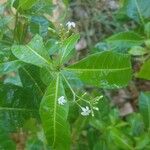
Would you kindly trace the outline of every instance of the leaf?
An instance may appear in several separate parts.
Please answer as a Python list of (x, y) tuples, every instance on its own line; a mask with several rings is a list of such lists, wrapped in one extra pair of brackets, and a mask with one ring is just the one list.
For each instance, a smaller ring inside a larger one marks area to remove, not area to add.
[(16, 150), (15, 142), (13, 142), (13, 141), (10, 137), (9, 133), (5, 131), (5, 127), (3, 123), (2, 124), (2, 120), (0, 120), (0, 149), (4, 149), (5, 150), (5, 149), (10, 150)]
[(138, 22), (142, 21), (140, 22), (144, 23), (144, 19), (148, 19), (150, 16), (150, 10), (149, 8), (150, 0), (124, 0), (123, 6), (120, 11), (123, 14), (136, 21)]
[(149, 22), (145, 24), (144, 29), (144, 33), (146, 34), (147, 38), (150, 38), (150, 22)]
[(28, 63), (41, 67), (50, 65), (50, 60), (48, 52), (45, 49), (43, 43), (42, 37), (41, 37), (38, 35), (37, 35), (26, 45), (16, 45), (12, 46), (12, 49), (11, 47), (13, 53), (16, 57), (24, 62)]
[(48, 32), (48, 27), (49, 27), (51, 22), (48, 21), (45, 17), (39, 16), (31, 16), (30, 23), (30, 27), (29, 25), (30, 31), (31, 32), (34, 34), (38, 34), (42, 36), (46, 36)]
[(112, 37), (107, 38), (106, 41), (113, 49), (118, 49), (116, 48), (121, 49), (127, 49), (132, 47), (133, 46), (141, 45), (143, 42), (143, 38), (138, 34), (134, 32), (130, 31), (126, 32), (121, 32), (111, 36)]
[(118, 146), (117, 147), (121, 149), (125, 150), (129, 149), (127, 150), (133, 150), (132, 143), (132, 141), (125, 135), (119, 130), (115, 128), (111, 128), (110, 131), (110, 137), (114, 144)]
[(145, 46), (149, 49), (150, 47), (150, 39), (148, 39), (144, 41)]
[(40, 101), (43, 95), (43, 91), (45, 91), (45, 86), (41, 80), (40, 79), (40, 71), (38, 67), (29, 65), (30, 66), (28, 66), (21, 68), (20, 68), (19, 72), (24, 89), (26, 92), (26, 96), (24, 96), (28, 99), (32, 99), (32, 101), (34, 104), (34, 106), (38, 106), (39, 108), (40, 102)]
[(133, 55), (134, 56), (139, 56), (149, 53), (147, 52), (149, 51), (144, 48), (140, 46), (134, 46), (129, 50), (129, 54)]
[(54, 6), (52, 0), (38, 0), (38, 2), (32, 7), (33, 8), (29, 10), (30, 15), (31, 14), (34, 14), (43, 16), (44, 13), (49, 14), (51, 14), (54, 8)]
[(150, 59), (146, 61), (142, 66), (140, 70), (137, 75), (138, 78), (147, 79), (145, 80), (150, 80), (150, 68), (149, 70), (150, 66)]
[(150, 92), (144, 92), (146, 93), (141, 93), (139, 97), (139, 106), (140, 112), (143, 117), (144, 123), (145, 123), (145, 127), (148, 129), (150, 129)]
[[(16, 86), (8, 84), (2, 85), (4, 84), (0, 84), (0, 121), (2, 121), (6, 131), (10, 132), (9, 133), (16, 130), (17, 128), (22, 127), (26, 119), (30, 118), (31, 116), (34, 117), (39, 117), (38, 115), (38, 111), (37, 107), (38, 107), (35, 102), (37, 100), (35, 96), (32, 91), (31, 89), (30, 92), (31, 93), (27, 93), (26, 89)], [(40, 99), (41, 98), (37, 99), (40, 100)]]
[(5, 76), (4, 83), (5, 84), (11, 84), (22, 87), (22, 85), (19, 74), (18, 75), (18, 71), (10, 73), (9, 74)]
[(127, 85), (131, 78), (131, 67), (130, 58), (128, 55), (120, 54), (110, 51), (104, 51), (106, 52), (97, 53), (90, 56), (72, 65), (65, 69), (66, 70), (74, 72), (81, 80), (88, 84), (96, 86), (99, 86), (103, 88), (118, 88)]
[(146, 133), (140, 136), (141, 137), (136, 138), (136, 145), (135, 149), (138, 150), (149, 150), (150, 146), (150, 138), (149, 134)]
[(19, 8), (23, 8), (21, 9), (26, 10), (32, 8), (32, 6), (39, 0), (19, 0)]
[(62, 96), (65, 96), (65, 94), (63, 86), (60, 75), (58, 73), (56, 79), (51, 82), (42, 100), (40, 107), (40, 114), (43, 126), (47, 139), (47, 140), (51, 147), (52, 147), (56, 150), (69, 150), (70, 145), (69, 136), (69, 127), (67, 121), (68, 108), (68, 104), (66, 103), (63, 105), (58, 104), (58, 98)]
[(79, 34), (72, 34), (71, 36), (64, 41), (63, 41), (61, 53), (61, 62), (63, 63), (69, 60), (70, 58), (70, 53), (71, 55), (73, 50), (75, 46), (75, 45), (80, 37)]
[(0, 63), (0, 75), (3, 75), (13, 71), (17, 71), (16, 70), (24, 65), (24, 63), (19, 60), (15, 60), (13, 61)]
[(46, 46), (45, 44), (47, 51), (48, 51), (50, 55), (52, 55), (59, 51), (60, 50), (60, 46), (59, 42), (55, 39), (50, 39), (46, 42)]
[(40, 68), (40, 77), (43, 83), (48, 86), (52, 80), (55, 76), (56, 75), (55, 72), (50, 71), (49, 68), (43, 67), (45, 68)]
[(13, 22), (13, 17), (7, 16), (1, 19), (0, 20), (0, 27), (1, 29), (7, 26), (7, 24), (11, 22), (12, 20)]
[(130, 126), (129, 131), (128, 129), (128, 134), (129, 132), (131, 136), (136, 137), (141, 135), (142, 133), (143, 135), (144, 129), (144, 124), (143, 119), (141, 115), (142, 114), (136, 113), (131, 114), (129, 117), (128, 115), (127, 121)]

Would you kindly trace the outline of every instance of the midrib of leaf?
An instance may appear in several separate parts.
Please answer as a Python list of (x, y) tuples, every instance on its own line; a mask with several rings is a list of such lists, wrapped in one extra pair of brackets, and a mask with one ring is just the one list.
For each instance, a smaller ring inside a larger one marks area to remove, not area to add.
[[(111, 39), (107, 41), (109, 42), (118, 41), (116, 42), (121, 41), (125, 41), (130, 42), (134, 43), (132, 42), (137, 43), (137, 40), (131, 40), (121, 39), (117, 40), (119, 39), (113, 40), (115, 39)], [(143, 41), (141, 40), (140, 40), (141, 42)]]
[(33, 109), (19, 108), (15, 108), (11, 107), (13, 108), (9, 107), (0, 107), (0, 111), (23, 111), (34, 112), (37, 111)]
[(54, 123), (53, 121), (54, 126), (53, 124), (54, 130), (54, 137), (52, 147), (54, 147), (56, 139), (56, 118), (57, 104), (58, 91), (59, 83), (59, 74), (57, 74), (56, 85), (55, 95), (54, 108)]
[[(68, 46), (72, 41), (73, 39), (69, 41), (65, 47), (65, 50), (63, 52), (61, 62), (62, 60), (63, 59), (66, 52)], [(68, 55), (67, 53), (66, 56)], [(68, 51), (68, 53), (69, 53), (69, 52)]]
[(142, 16), (140, 8), (138, 4), (137, 0), (135, 0), (135, 2), (139, 16), (141, 21), (144, 26), (144, 23), (145, 25), (144, 20)]
[[(65, 51), (64, 49), (61, 60), (61, 63), (63, 59), (65, 54), (68, 47), (69, 44), (70, 46), (70, 43), (75, 39), (73, 39), (69, 41), (65, 47)], [(66, 57), (70, 52), (69, 50), (68, 53), (67, 52)]]
[(131, 69), (131, 67), (128, 67), (124, 68), (119, 68), (115, 69), (117, 68), (113, 69), (115, 68), (109, 69), (86, 69), (82, 68), (84, 69), (80, 69), (68, 68), (64, 70), (69, 70), (72, 71), (70, 70), (77, 71), (85, 72), (83, 71), (87, 72), (91, 72), (94, 71), (92, 72), (101, 71), (111, 71), (109, 72), (113, 71), (111, 72), (116, 71), (129, 70)]
[(50, 62), (48, 61), (40, 55), (29, 46), (28, 45), (24, 45), (28, 48), (36, 55), (45, 62), (49, 65), (50, 65)]

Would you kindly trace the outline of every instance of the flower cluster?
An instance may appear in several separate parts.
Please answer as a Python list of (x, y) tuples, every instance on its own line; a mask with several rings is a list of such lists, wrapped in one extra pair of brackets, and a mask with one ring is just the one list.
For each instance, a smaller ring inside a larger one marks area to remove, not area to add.
[(66, 24), (66, 25), (68, 28), (68, 30), (72, 29), (73, 27), (74, 29), (76, 25), (75, 22), (68, 21)]
[[(93, 105), (89, 102), (88, 101), (89, 105), (90, 106), (87, 106), (83, 107), (76, 102), (78, 105), (78, 107), (79, 105), (82, 111), (81, 112), (82, 117), (83, 116), (87, 116), (91, 114), (93, 117), (94, 115), (94, 111), (92, 110), (99, 111), (99, 108), (94, 106), (95, 105), (99, 102), (98, 101), (104, 96), (98, 96), (100, 97), (96, 97), (94, 100)], [(67, 102), (64, 96), (60, 96), (58, 99), (58, 104), (60, 105), (64, 105), (66, 102), (67, 104)]]

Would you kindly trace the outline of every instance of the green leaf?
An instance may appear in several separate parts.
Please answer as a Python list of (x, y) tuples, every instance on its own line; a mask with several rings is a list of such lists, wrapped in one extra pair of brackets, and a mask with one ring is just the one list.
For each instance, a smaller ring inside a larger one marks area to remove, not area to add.
[(15, 60), (13, 61), (0, 63), (0, 75), (3, 75), (13, 71), (15, 71), (19, 68), (23, 66), (24, 63), (19, 60)]
[(70, 145), (69, 134), (69, 127), (67, 122), (68, 108), (68, 103), (66, 103), (63, 105), (58, 104), (58, 98), (62, 96), (66, 97), (65, 96), (65, 93), (61, 79), (60, 75), (58, 73), (56, 79), (51, 82), (42, 100), (40, 107), (40, 114), (43, 126), (47, 139), (47, 140), (51, 147), (52, 147), (56, 150), (69, 150)]
[(92, 85), (99, 86), (103, 88), (118, 88), (127, 85), (131, 78), (131, 69), (130, 56), (122, 54), (120, 54), (110, 51), (104, 51), (106, 52), (97, 53), (90, 56), (72, 65), (65, 69), (74, 72), (78, 77), (86, 83)]
[(129, 131), (128, 129), (128, 134), (129, 132), (131, 136), (136, 137), (140, 136), (144, 131), (144, 124), (143, 119), (141, 115), (142, 114), (136, 113), (131, 114), (129, 117), (128, 115), (127, 121), (130, 126)]
[(10, 134), (9, 133), (4, 130), (6, 130), (4, 125), (1, 121), (3, 120), (0, 120), (0, 149), (6, 150), (4, 149), (11, 150), (16, 150), (15, 142), (12, 142), (14, 141), (10, 138)]
[(49, 55), (47, 51), (45, 49), (43, 43), (42, 37), (41, 37), (38, 35), (37, 35), (26, 45), (16, 45), (12, 46), (12, 51), (13, 53), (16, 57), (24, 62), (39, 66), (40, 67), (47, 66), (51, 64), (50, 61)]
[(150, 0), (124, 0), (123, 7), (121, 9), (121, 13), (122, 13), (132, 19), (138, 22), (140, 22), (144, 23), (144, 19), (148, 19), (150, 16), (150, 10), (149, 8)]
[(113, 49), (118, 49), (116, 48), (121, 49), (127, 49), (132, 47), (133, 46), (141, 45), (143, 42), (143, 38), (138, 34), (134, 32), (130, 31), (126, 32), (121, 32), (111, 36), (112, 37), (107, 38), (106, 41)]
[(130, 150), (133, 150), (132, 143), (132, 141), (125, 135), (119, 130), (118, 130), (115, 128), (111, 128), (110, 131), (110, 137), (114, 144), (117, 145), (118, 149), (121, 148), (119, 149), (128, 150), (126, 149)]
[(55, 78), (55, 72), (50, 71), (48, 68), (44, 67), (45, 68), (40, 68), (40, 77), (43, 83), (48, 86), (52, 80), (53, 78), (54, 76)]
[(148, 39), (144, 41), (145, 46), (149, 49), (150, 47), (150, 39)]
[(48, 32), (48, 27), (49, 27), (51, 22), (48, 21), (45, 17), (39, 16), (31, 16), (30, 23), (30, 27), (29, 25), (30, 31), (31, 32), (34, 34), (38, 34), (42, 36), (46, 36)]
[(19, 8), (23, 8), (21, 9), (26, 10), (32, 8), (32, 6), (39, 0), (19, 0)]
[(18, 71), (14, 72), (13, 72), (6, 75), (4, 80), (4, 84), (11, 84), (22, 87), (22, 85), (20, 77), (18, 73)]
[(46, 42), (45, 46), (50, 55), (52, 55), (59, 51), (60, 50), (60, 46), (59, 42), (55, 39), (50, 39)]
[(69, 60), (70, 59), (70, 55), (71, 55), (76, 43), (77, 43), (78, 39), (80, 38), (79, 34), (72, 34), (71, 36), (64, 41), (63, 42), (61, 52), (60, 50), (61, 56), (61, 62), (63, 63)]
[(31, 99), (35, 99), (31, 101), (33, 101), (35, 106), (39, 106), (40, 102), (39, 100), (41, 99), (43, 95), (43, 91), (45, 90), (45, 87), (43, 83), (40, 79), (40, 72), (38, 67), (34, 66), (27, 66), (22, 68), (19, 70), (20, 78), (21, 76), (21, 81), (23, 85), (24, 88), (28, 94), (27, 95), (29, 100), (31, 96)]
[(7, 16), (1, 19), (0, 17), (0, 27), (1, 29), (7, 26), (7, 24), (11, 22), (12, 20), (13, 22), (13, 17)]
[(140, 56), (145, 54), (148, 53), (148, 52), (149, 51), (144, 48), (140, 46), (134, 46), (129, 50), (129, 54), (133, 55), (134, 56)]
[(136, 145), (135, 149), (138, 150), (149, 150), (150, 146), (150, 137), (148, 133), (144, 133), (146, 134), (139, 136), (141, 137), (136, 138)]
[(32, 91), (33, 88), (31, 86), (29, 93), (25, 88), (21, 88), (17, 86), (6, 84), (4, 85), (0, 84), (0, 122), (1, 120), (5, 128), (5, 130), (11, 132), (16, 130), (16, 128), (22, 127), (25, 120), (31, 117), (39, 117), (38, 115), (38, 111), (36, 101), (40, 101), (40, 98), (38, 94), (37, 99)]
[(148, 24), (145, 24), (144, 28), (144, 32), (149, 39), (150, 37), (150, 22), (146, 23)]
[(150, 68), (149, 70), (150, 66), (150, 59), (146, 61), (142, 66), (138, 74), (137, 75), (138, 78), (142, 78), (145, 79), (150, 80)]
[(141, 93), (139, 97), (139, 106), (140, 112), (143, 117), (144, 123), (145, 123), (145, 127), (148, 129), (150, 129), (150, 92), (144, 92), (146, 93)]

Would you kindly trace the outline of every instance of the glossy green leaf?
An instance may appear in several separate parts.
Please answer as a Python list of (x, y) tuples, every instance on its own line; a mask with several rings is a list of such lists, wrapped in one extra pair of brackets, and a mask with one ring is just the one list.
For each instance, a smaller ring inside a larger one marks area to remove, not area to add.
[(121, 9), (121, 13), (138, 22), (144, 23), (144, 19), (146, 19), (150, 17), (150, 10), (149, 8), (150, 0), (124, 0), (123, 3), (123, 7)]
[(39, 107), (40, 101), (42, 97), (45, 90), (45, 86), (41, 80), (40, 79), (40, 72), (39, 68), (35, 66), (29, 66), (31, 65), (27, 66), (22, 68), (20, 68), (19, 73), (21, 80), (21, 81), (23, 85), (25, 91), (26, 89), (26, 93), (29, 93), (26, 96), (26, 98), (30, 99), (34, 99), (31, 101), (35, 104), (34, 105)]
[(65, 98), (65, 94), (63, 86), (60, 75), (58, 73), (56, 79), (51, 82), (42, 100), (40, 107), (40, 114), (43, 126), (47, 139), (47, 140), (51, 147), (52, 147), (56, 150), (69, 150), (70, 145), (69, 134), (69, 128), (67, 120), (68, 108), (68, 103), (66, 103), (63, 105), (58, 104), (58, 98), (61, 98), (59, 97), (64, 96)]
[(50, 23), (45, 17), (39, 16), (31, 16), (30, 24), (29, 28), (31, 33), (32, 32), (34, 34), (38, 34), (42, 36), (46, 36), (48, 32), (48, 28), (50, 24)]
[(140, 113), (142, 114), (145, 125), (146, 128), (149, 129), (150, 129), (150, 93), (146, 92), (148, 93), (141, 93), (139, 99), (139, 105)]
[(78, 77), (86, 83), (92, 85), (99, 86), (103, 88), (118, 88), (124, 86), (126, 86), (131, 79), (131, 70), (130, 57), (127, 55), (126, 55), (115, 53), (111, 51), (104, 51), (106, 52), (97, 53), (90, 56), (72, 65), (65, 69), (74, 72)]
[(150, 38), (150, 22), (146, 23), (148, 24), (145, 24), (144, 29), (144, 33), (148, 36), (146, 37)]
[(39, 117), (38, 114), (38, 107), (36, 103), (36, 101), (38, 101), (41, 99), (38, 97), (40, 99), (37, 99), (31, 89), (30, 92), (27, 92), (27, 90), (21, 87), (15, 86), (11, 84), (4, 84), (6, 85), (0, 84), (0, 121), (2, 122), (2, 126), (6, 127), (5, 128), (4, 133), (11, 133), (12, 131), (15, 132), (17, 128), (23, 127), (24, 122), (32, 116), (33, 117)]
[(110, 137), (114, 144), (117, 145), (118, 149), (119, 149), (119, 148), (123, 150), (128, 150), (126, 149), (130, 150), (133, 150), (132, 143), (131, 139), (129, 138), (125, 135), (119, 130), (118, 130), (115, 128), (111, 128), (110, 131)]
[(149, 150), (150, 148), (150, 135), (149, 134), (146, 134), (142, 135), (136, 139), (136, 150)]
[(140, 46), (134, 46), (129, 50), (129, 54), (133, 55), (134, 56), (139, 56), (149, 53), (147, 52), (149, 51), (144, 48)]
[(53, 10), (54, 6), (52, 0), (38, 0), (38, 2), (32, 7), (33, 8), (29, 10), (29, 14), (30, 13), (43, 16), (44, 13), (51, 14)]
[(50, 55), (52, 55), (59, 51), (60, 49), (60, 43), (55, 39), (50, 39), (46, 42), (45, 46)]
[(150, 80), (150, 68), (149, 70), (150, 66), (150, 59), (146, 61), (142, 66), (138, 74), (137, 75), (138, 79), (139, 78)]
[(13, 71), (17, 71), (16, 70), (24, 65), (24, 63), (19, 60), (15, 60), (13, 61), (0, 63), (0, 75), (3, 75)]
[(54, 76), (55, 78), (55, 72), (50, 71), (48, 68), (44, 67), (45, 68), (40, 68), (40, 77), (43, 83), (48, 86), (53, 79)]
[(26, 10), (32, 8), (32, 6), (39, 0), (19, 0), (19, 8), (23, 8), (21, 9)]
[(121, 32), (111, 36), (112, 37), (107, 38), (106, 41), (113, 49), (118, 49), (116, 48), (121, 49), (127, 49), (132, 47), (133, 46), (141, 45), (143, 42), (143, 38), (138, 34), (134, 32), (130, 31), (126, 32)]
[(12, 51), (13, 53), (16, 57), (24, 62), (28, 63), (41, 67), (50, 65), (50, 60), (48, 52), (45, 49), (43, 43), (43, 38), (38, 35), (37, 35), (26, 45), (16, 45), (12, 46)]
[(69, 60), (70, 59), (70, 55), (71, 55), (73, 50), (75, 47), (75, 45), (80, 37), (79, 34), (72, 34), (71, 36), (64, 41), (63, 40), (62, 48), (60, 52), (61, 54), (61, 62), (63, 63)]

